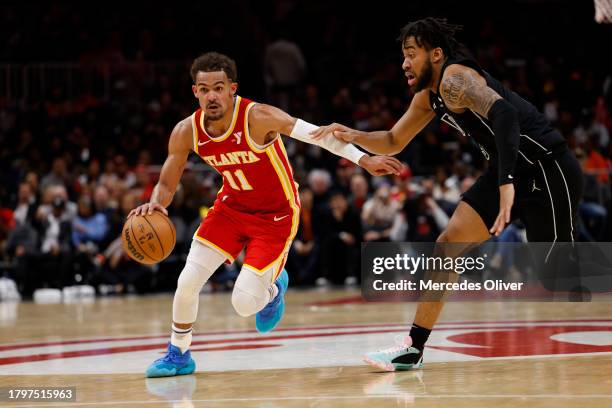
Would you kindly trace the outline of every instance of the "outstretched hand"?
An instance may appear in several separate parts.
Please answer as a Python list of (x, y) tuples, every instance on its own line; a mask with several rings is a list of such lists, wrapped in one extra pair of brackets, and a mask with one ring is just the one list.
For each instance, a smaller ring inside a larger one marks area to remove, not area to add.
[(402, 170), (403, 170), (404, 166), (400, 161), (392, 157), (386, 156), (372, 156), (364, 155), (359, 161), (359, 165), (366, 170), (373, 176), (380, 176), (384, 175), (391, 174), (399, 175)]
[(349, 143), (354, 142), (361, 132), (343, 125), (337, 123), (333, 123), (325, 126), (321, 126), (316, 130), (310, 133), (314, 140), (319, 140), (329, 134), (331, 134), (335, 137), (339, 139)]

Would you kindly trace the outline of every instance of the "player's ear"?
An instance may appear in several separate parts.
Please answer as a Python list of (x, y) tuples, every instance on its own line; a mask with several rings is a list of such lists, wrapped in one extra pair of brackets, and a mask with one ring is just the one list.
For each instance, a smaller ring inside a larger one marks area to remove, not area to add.
[(439, 47), (437, 47), (433, 49), (431, 54), (432, 60), (432, 62), (436, 63), (439, 62), (443, 59), (443, 50)]
[(230, 88), (231, 95), (234, 96), (236, 94), (238, 85), (236, 82), (232, 82)]
[(194, 95), (194, 98), (195, 96), (197, 100), (197, 87), (194, 85), (192, 85), (192, 91)]

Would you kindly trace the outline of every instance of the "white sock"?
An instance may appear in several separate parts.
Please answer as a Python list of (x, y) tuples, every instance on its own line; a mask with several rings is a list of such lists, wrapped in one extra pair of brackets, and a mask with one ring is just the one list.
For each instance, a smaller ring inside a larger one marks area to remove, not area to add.
[(191, 344), (192, 340), (192, 328), (187, 329), (183, 329), (177, 328), (173, 323), (172, 327), (171, 344), (179, 348), (183, 354), (188, 350)]

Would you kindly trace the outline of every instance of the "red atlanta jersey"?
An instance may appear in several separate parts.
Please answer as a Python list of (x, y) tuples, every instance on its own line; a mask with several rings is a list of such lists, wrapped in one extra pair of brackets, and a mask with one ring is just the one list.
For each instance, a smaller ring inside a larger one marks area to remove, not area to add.
[(212, 137), (205, 131), (204, 120), (205, 113), (201, 108), (192, 115), (194, 142), (194, 151), (207, 163), (223, 176), (223, 185), (217, 195), (215, 206), (227, 206), (234, 210), (257, 215), (274, 214), (277, 221), (285, 215), (290, 219), (298, 216), (300, 203), (297, 191), (297, 185), (294, 181), (292, 168), (289, 162), (280, 134), (271, 142), (264, 146), (259, 146), (249, 137), (248, 112), (256, 103), (236, 95), (231, 125), (223, 136)]

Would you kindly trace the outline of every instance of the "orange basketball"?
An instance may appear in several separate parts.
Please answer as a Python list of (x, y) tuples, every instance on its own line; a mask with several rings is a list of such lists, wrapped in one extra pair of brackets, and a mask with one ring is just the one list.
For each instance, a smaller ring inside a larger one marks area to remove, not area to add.
[(132, 259), (143, 264), (154, 264), (160, 262), (169, 256), (173, 249), (176, 243), (176, 231), (174, 226), (168, 217), (159, 211), (155, 211), (150, 215), (134, 215), (127, 219), (122, 230), (122, 241), (124, 250)]

